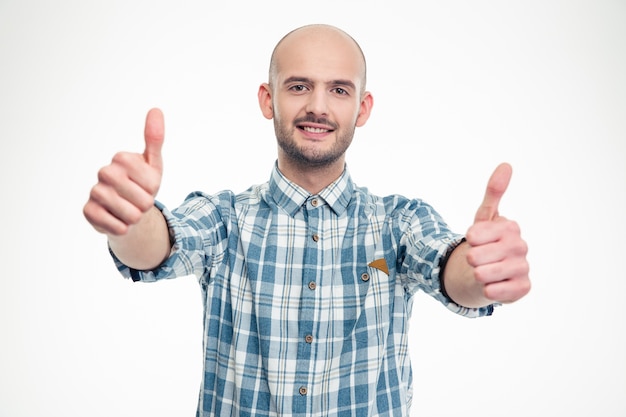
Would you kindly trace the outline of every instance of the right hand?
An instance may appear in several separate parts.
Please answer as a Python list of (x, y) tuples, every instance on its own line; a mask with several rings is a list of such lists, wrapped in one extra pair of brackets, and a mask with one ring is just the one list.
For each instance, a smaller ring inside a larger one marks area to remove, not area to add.
[(89, 198), (83, 209), (84, 216), (97, 231), (109, 235), (117, 236), (126, 234), (130, 226), (139, 222), (143, 217), (154, 205), (156, 195), (160, 187), (163, 169), (161, 150), (164, 139), (164, 120), (162, 112), (158, 109), (151, 109), (147, 114), (144, 133), (145, 147), (143, 154), (123, 152), (117, 153), (110, 164), (100, 169), (98, 173), (98, 182), (91, 190)]

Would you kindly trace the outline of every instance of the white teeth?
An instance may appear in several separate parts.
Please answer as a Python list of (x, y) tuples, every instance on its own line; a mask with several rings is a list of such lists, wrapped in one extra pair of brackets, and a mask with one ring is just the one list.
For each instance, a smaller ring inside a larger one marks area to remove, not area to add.
[(329, 131), (326, 129), (317, 128), (309, 127), (303, 127), (303, 130), (313, 133), (324, 133)]

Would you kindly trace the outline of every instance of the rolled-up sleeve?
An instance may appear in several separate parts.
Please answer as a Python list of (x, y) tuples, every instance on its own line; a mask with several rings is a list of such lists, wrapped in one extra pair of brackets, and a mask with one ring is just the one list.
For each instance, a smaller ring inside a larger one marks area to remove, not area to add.
[(230, 205), (229, 196), (209, 196), (202, 193), (194, 193), (189, 195), (181, 206), (171, 211), (166, 208), (162, 203), (156, 201), (155, 206), (160, 210), (166, 221), (172, 243), (172, 247), (169, 257), (156, 269), (143, 271), (130, 268), (124, 264), (110, 251), (118, 271), (126, 278), (130, 278), (134, 281), (151, 282), (185, 276), (194, 275), (200, 280), (207, 277), (220, 246), (219, 242), (223, 240), (227, 234), (226, 226), (222, 220), (222, 207)]
[(404, 224), (399, 224), (400, 230), (400, 244), (402, 256), (401, 274), (405, 279), (405, 288), (411, 296), (419, 289), (440, 302), (452, 312), (467, 317), (478, 317), (491, 315), (494, 309), (493, 305), (480, 308), (468, 308), (457, 304), (443, 291), (441, 283), (441, 274), (445, 262), (450, 254), (463, 240), (464, 236), (451, 231), (438, 213), (429, 205), (419, 200), (414, 200), (406, 206), (406, 211), (402, 217)]

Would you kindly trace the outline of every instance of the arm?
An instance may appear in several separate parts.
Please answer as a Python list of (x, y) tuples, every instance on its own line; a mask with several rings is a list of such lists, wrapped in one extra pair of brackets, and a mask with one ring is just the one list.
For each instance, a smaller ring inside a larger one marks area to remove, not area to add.
[(160, 186), (162, 174), (162, 164), (161, 149), (164, 137), (163, 115), (159, 110), (153, 109), (147, 115), (145, 129), (145, 150), (143, 154), (121, 152), (115, 155), (110, 165), (101, 169), (98, 174), (98, 183), (92, 188), (89, 199), (83, 210), (85, 217), (96, 230), (107, 235), (111, 249), (120, 260), (131, 268), (142, 270), (153, 269), (162, 263), (169, 254), (171, 246), (167, 225), (163, 216), (158, 209), (154, 207), (154, 200)]
[(131, 268), (139, 270), (151, 270), (159, 266), (170, 255), (171, 245), (168, 227), (162, 213), (154, 206), (143, 215), (138, 223), (129, 226), (127, 232), (122, 235), (108, 235), (108, 240), (110, 248), (120, 261)]
[(453, 250), (448, 259), (442, 277), (442, 284), (447, 294), (458, 304), (470, 308), (481, 307), (497, 302), (506, 303), (515, 301), (526, 295), (530, 291), (529, 268), (526, 257), (527, 245), (521, 237), (519, 226), (514, 222), (498, 215), (498, 204), (508, 185), (512, 173), (509, 164), (502, 164), (496, 170), (489, 181), (483, 202), (476, 214), (474, 224), (467, 230), (466, 241)]

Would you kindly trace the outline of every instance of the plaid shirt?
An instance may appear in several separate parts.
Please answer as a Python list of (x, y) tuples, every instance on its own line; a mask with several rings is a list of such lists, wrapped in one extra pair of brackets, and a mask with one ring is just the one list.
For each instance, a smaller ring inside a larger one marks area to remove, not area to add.
[(474, 317), (491, 314), (493, 308), (469, 309), (458, 306), (442, 293), (439, 280), (440, 262), (463, 238), (450, 232), (440, 216), (427, 203), (398, 196), (379, 198), (354, 185), (347, 172), (317, 195), (312, 195), (288, 180), (275, 167), (268, 183), (253, 187), (239, 195), (223, 192), (213, 196), (200, 193), (191, 193), (182, 206), (170, 212), (160, 204), (174, 241), (171, 257), (156, 270), (147, 272), (131, 270), (117, 261), (120, 272), (134, 280), (150, 281), (194, 274), (199, 278), (204, 304), (204, 372), (197, 416), (408, 416), (412, 397), (412, 380), (407, 335), (413, 295), (421, 289), (458, 314)]

